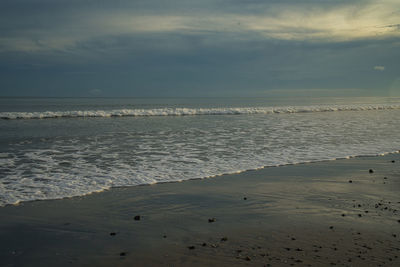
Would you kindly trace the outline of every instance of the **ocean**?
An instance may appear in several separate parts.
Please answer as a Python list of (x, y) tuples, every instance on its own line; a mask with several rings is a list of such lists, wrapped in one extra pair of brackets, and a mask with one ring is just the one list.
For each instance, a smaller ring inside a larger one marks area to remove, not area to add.
[(268, 98), (49, 98), (0, 98), (0, 206), (27, 201), (80, 196), (108, 189), (112, 187), (132, 186), (210, 177), (273, 166), (339, 159), (357, 156), (368, 156), (399, 152), (400, 146), (400, 98), (303, 98)]

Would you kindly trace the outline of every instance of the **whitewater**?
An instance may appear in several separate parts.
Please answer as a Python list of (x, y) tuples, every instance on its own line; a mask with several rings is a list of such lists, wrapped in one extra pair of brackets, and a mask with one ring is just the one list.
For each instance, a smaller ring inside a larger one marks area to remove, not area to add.
[(296, 106), (294, 99), (277, 105), (244, 102), (237, 105), (241, 100), (220, 99), (211, 105), (182, 99), (154, 104), (149, 100), (110, 100), (98, 99), (88, 103), (81, 99), (46, 99), (34, 100), (6, 99), (0, 113), (0, 206), (27, 201), (81, 196), (115, 187), (182, 181), (190, 179), (205, 178), (267, 167), (361, 156), (371, 156), (398, 152), (400, 147), (400, 103), (395, 101), (378, 103), (351, 103), (319, 104), (320, 100)]
[(91, 110), (81, 111), (77, 110), (71, 111), (56, 111), (34, 112), (0, 112), (0, 119), (35, 119), (58, 118), (69, 118), (92, 117), (111, 117), (134, 116), (173, 116), (196, 115), (229, 115), (252, 114), (295, 113), (318, 112), (350, 111), (377, 110), (400, 109), (400, 105), (387, 104), (375, 105), (360, 104), (358, 105), (327, 105), (305, 106), (279, 107), (252, 107), (230, 108), (168, 108), (146, 109), (128, 109), (106, 110)]

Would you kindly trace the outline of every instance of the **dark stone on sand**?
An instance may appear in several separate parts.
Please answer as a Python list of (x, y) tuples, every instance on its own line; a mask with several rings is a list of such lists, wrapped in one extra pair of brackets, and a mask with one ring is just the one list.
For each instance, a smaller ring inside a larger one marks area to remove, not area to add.
[(304, 251), (302, 249), (298, 248), (297, 247), (296, 251)]
[(222, 237), (221, 240), (222, 241), (224, 242), (228, 240), (228, 238), (226, 237)]
[(115, 236), (117, 234), (115, 232), (111, 232), (110, 235), (111, 236)]
[(290, 239), (293, 240), (293, 241), (297, 239), (293, 237)]
[(358, 217), (362, 217), (362, 214), (358, 214)]
[(251, 261), (251, 258), (248, 256), (246, 256), (245, 260), (247, 261)]
[(374, 173), (374, 170), (373, 169), (369, 169), (369, 173)]
[(365, 213), (368, 213), (370, 211), (366, 210)]
[(209, 218), (208, 221), (210, 223), (214, 222), (217, 220), (214, 218)]
[(387, 179), (387, 177), (382, 178), (385, 179)]
[(167, 235), (163, 235), (163, 238), (167, 238)]
[(195, 249), (195, 246), (188, 246), (188, 249), (192, 250)]
[(350, 180), (347, 182), (351, 183), (354, 181)]
[(126, 256), (126, 252), (122, 252), (121, 251), (120, 256)]
[(138, 221), (142, 218), (141, 217), (140, 215), (136, 215), (134, 218), (134, 220)]
[(245, 200), (247, 200), (247, 197), (242, 198)]
[(284, 248), (288, 251), (290, 251), (292, 249), (290, 248)]
[(400, 223), (400, 220), (398, 220), (398, 223)]
[(395, 163), (395, 160), (390, 161), (393, 163)]
[(329, 229), (333, 229), (335, 227), (331, 226), (330, 225)]
[(202, 243), (203, 248), (204, 247), (208, 245), (204, 242), (205, 243)]
[(344, 217), (347, 215), (343, 214), (340, 216)]

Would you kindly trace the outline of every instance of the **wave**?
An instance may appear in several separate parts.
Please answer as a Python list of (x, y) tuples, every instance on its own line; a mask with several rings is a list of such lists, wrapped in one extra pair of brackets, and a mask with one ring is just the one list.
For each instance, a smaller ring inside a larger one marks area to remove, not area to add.
[(322, 112), (349, 111), (385, 110), (400, 109), (400, 104), (376, 104), (372, 105), (361, 104), (357, 105), (325, 105), (303, 106), (281, 107), (249, 107), (227, 108), (167, 108), (145, 109), (126, 109), (104, 110), (70, 111), (56, 111), (34, 112), (0, 112), (0, 119), (39, 119), (62, 118), (73, 118), (96, 117), (121, 117), (130, 116), (134, 117), (149, 116), (175, 116), (198, 115), (231, 115), (254, 114), (268, 114), (291, 113)]

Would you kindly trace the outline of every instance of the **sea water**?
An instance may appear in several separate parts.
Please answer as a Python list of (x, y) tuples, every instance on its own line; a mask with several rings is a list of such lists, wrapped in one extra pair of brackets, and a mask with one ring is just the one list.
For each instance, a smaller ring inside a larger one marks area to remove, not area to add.
[(214, 176), (273, 166), (397, 152), (400, 147), (400, 98), (196, 98), (0, 98), (0, 206), (38, 199), (52, 199), (83, 195), (115, 187), (177, 181)]

